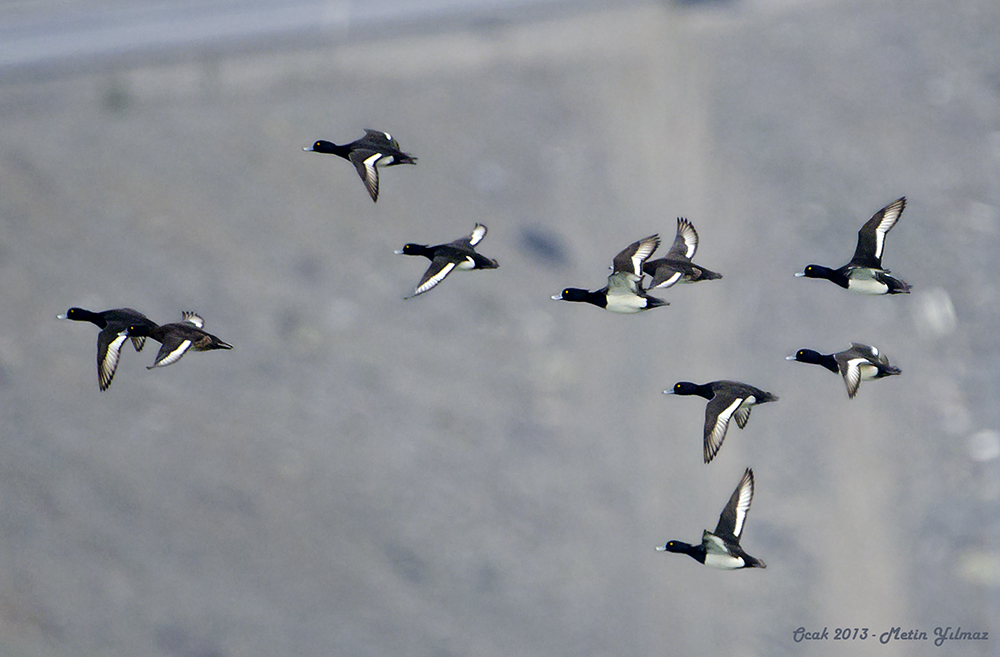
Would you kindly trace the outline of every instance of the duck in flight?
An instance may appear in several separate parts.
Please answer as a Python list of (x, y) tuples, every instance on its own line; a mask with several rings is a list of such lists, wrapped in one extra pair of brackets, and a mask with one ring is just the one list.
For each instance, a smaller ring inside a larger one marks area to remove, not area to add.
[(900, 369), (891, 365), (888, 358), (875, 347), (853, 342), (851, 348), (840, 352), (825, 355), (810, 349), (802, 349), (785, 359), (820, 365), (831, 371), (842, 375), (850, 400), (856, 396), (862, 380), (872, 380), (900, 374)]
[(837, 269), (832, 269), (821, 265), (811, 264), (795, 276), (826, 279), (850, 291), (871, 295), (910, 293), (910, 284), (891, 276), (889, 270), (881, 268), (886, 235), (898, 221), (906, 205), (906, 197), (901, 197), (877, 212), (863, 226), (859, 231), (856, 251), (850, 262)]
[(150, 369), (167, 366), (176, 362), (190, 349), (197, 351), (204, 351), (220, 349), (233, 349), (232, 345), (203, 330), (204, 320), (194, 312), (183, 312), (183, 321), (162, 325), (131, 324), (125, 333), (130, 337), (150, 337), (162, 344), (152, 366), (146, 368)]
[(764, 561), (748, 555), (740, 546), (740, 540), (754, 492), (754, 477), (752, 469), (747, 468), (740, 482), (720, 515), (718, 523), (714, 532), (704, 530), (701, 544), (694, 545), (675, 540), (668, 541), (665, 545), (656, 547), (661, 551), (687, 554), (700, 563), (718, 569), (729, 570), (745, 568), (766, 568)]
[(653, 253), (660, 243), (659, 235), (654, 234), (633, 243), (616, 255), (613, 261), (612, 274), (608, 276), (608, 284), (599, 290), (593, 291), (576, 288), (567, 288), (551, 299), (575, 302), (586, 302), (615, 313), (632, 314), (653, 308), (669, 305), (667, 301), (648, 295), (642, 285), (643, 263)]
[(412, 295), (404, 298), (408, 299), (423, 294), (436, 286), (448, 276), (453, 270), (492, 269), (498, 268), (498, 262), (479, 254), (474, 247), (487, 235), (487, 227), (477, 223), (471, 234), (449, 243), (431, 246), (409, 243), (395, 253), (406, 255), (423, 256), (431, 260), (431, 264), (425, 272)]
[(671, 390), (663, 390), (664, 394), (687, 395), (698, 395), (708, 400), (706, 407), (703, 441), (704, 462), (709, 463), (716, 455), (721, 447), (726, 435), (730, 420), (734, 418), (739, 428), (744, 428), (749, 419), (752, 407), (758, 404), (777, 401), (777, 396), (745, 383), (725, 380), (719, 380), (700, 385), (685, 381), (678, 382)]
[(399, 144), (389, 133), (365, 128), (365, 136), (349, 144), (339, 145), (328, 141), (318, 140), (311, 147), (307, 147), (302, 150), (336, 155), (348, 160), (354, 164), (373, 201), (377, 203), (379, 191), (379, 178), (378, 167), (391, 166), (402, 164), (415, 164), (417, 158), (401, 151)]
[[(110, 386), (118, 364), (121, 346), (129, 336), (121, 335), (131, 325), (143, 326), (141, 325), (156, 326), (153, 322), (143, 314), (131, 308), (121, 308), (95, 312), (74, 306), (64, 314), (56, 316), (60, 319), (91, 322), (103, 330), (99, 332), (97, 344), (97, 361), (100, 391), (104, 391)], [(142, 350), (146, 338), (138, 335), (131, 338), (134, 349), (138, 352)]]
[(677, 283), (692, 283), (704, 280), (712, 280), (722, 278), (720, 274), (694, 264), (692, 260), (698, 248), (698, 235), (691, 222), (684, 218), (678, 218), (675, 240), (665, 257), (646, 261), (642, 270), (653, 278), (647, 289), (667, 288)]

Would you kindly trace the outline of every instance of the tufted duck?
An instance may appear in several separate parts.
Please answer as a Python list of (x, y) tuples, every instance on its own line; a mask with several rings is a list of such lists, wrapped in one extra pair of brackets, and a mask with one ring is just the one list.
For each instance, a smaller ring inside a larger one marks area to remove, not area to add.
[(690, 283), (706, 280), (720, 279), (722, 275), (694, 264), (692, 260), (698, 247), (698, 235), (693, 226), (686, 218), (677, 218), (677, 230), (674, 242), (665, 257), (645, 262), (642, 270), (654, 278), (647, 289), (662, 288), (667, 288), (677, 283)]
[(827, 279), (848, 290), (864, 294), (874, 295), (910, 293), (910, 285), (889, 275), (889, 270), (883, 269), (881, 263), (886, 235), (899, 219), (906, 205), (906, 197), (901, 197), (876, 213), (859, 231), (856, 251), (850, 262), (837, 269), (811, 264), (795, 276)]
[(889, 364), (888, 358), (875, 347), (853, 342), (851, 348), (837, 353), (825, 355), (810, 349), (802, 349), (785, 359), (820, 365), (835, 373), (840, 373), (844, 380), (849, 397), (852, 399), (856, 396), (862, 380), (871, 380), (900, 374), (902, 370)]
[(130, 325), (127, 330), (127, 336), (148, 336), (161, 343), (161, 347), (152, 366), (146, 368), (164, 367), (176, 362), (190, 349), (201, 351), (220, 349), (232, 349), (232, 345), (224, 342), (217, 337), (202, 330), (204, 325), (204, 320), (194, 312), (183, 312), (183, 321), (160, 326), (152, 325)]
[(725, 438), (730, 419), (735, 417), (738, 427), (742, 429), (747, 424), (753, 405), (779, 400), (777, 396), (745, 383), (725, 380), (699, 384), (684, 381), (676, 383), (672, 390), (665, 390), (663, 394), (698, 395), (710, 401), (706, 407), (703, 443), (704, 462), (709, 463), (718, 452)]
[[(121, 308), (95, 312), (73, 306), (65, 314), (56, 316), (60, 319), (91, 322), (102, 329), (99, 334), (97, 345), (97, 360), (100, 390), (104, 391), (109, 387), (116, 372), (121, 346), (127, 337), (120, 334), (133, 324), (155, 326), (145, 315), (131, 308)], [(145, 337), (135, 335), (131, 340), (136, 351), (141, 351), (144, 345)]]
[(477, 223), (470, 235), (446, 244), (431, 246), (409, 243), (395, 253), (407, 255), (423, 256), (431, 260), (431, 264), (425, 272), (412, 295), (404, 298), (408, 299), (429, 291), (445, 279), (452, 270), (493, 269), (499, 268), (497, 261), (481, 255), (473, 248), (487, 235), (487, 227)]
[(658, 546), (656, 550), (687, 554), (704, 565), (719, 569), (728, 570), (746, 568), (766, 568), (766, 564), (761, 560), (748, 555), (740, 546), (740, 538), (752, 500), (754, 492), (754, 478), (752, 469), (747, 468), (741, 480), (721, 514), (715, 532), (704, 530), (701, 544), (693, 545), (674, 540), (668, 542), (662, 546)]
[(388, 133), (365, 128), (365, 136), (346, 145), (338, 145), (328, 141), (320, 140), (302, 150), (336, 155), (353, 162), (373, 201), (377, 203), (379, 190), (379, 176), (377, 167), (404, 164), (415, 164), (417, 159), (401, 151), (398, 142)]
[(576, 288), (566, 288), (558, 295), (554, 295), (551, 299), (589, 303), (612, 312), (630, 314), (670, 304), (669, 302), (648, 295), (641, 285), (643, 263), (655, 250), (660, 243), (659, 236), (655, 234), (631, 244), (614, 257), (612, 274), (608, 276), (608, 285), (599, 290), (593, 291)]

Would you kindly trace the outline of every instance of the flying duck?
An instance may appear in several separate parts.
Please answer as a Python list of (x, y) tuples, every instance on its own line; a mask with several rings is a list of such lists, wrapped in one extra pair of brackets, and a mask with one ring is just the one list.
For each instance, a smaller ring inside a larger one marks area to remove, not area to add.
[(402, 152), (398, 142), (387, 132), (365, 129), (365, 136), (349, 144), (339, 145), (323, 140), (316, 141), (312, 146), (302, 150), (336, 155), (353, 162), (373, 201), (377, 203), (379, 190), (379, 176), (377, 167), (416, 163), (417, 158)]
[[(143, 326), (141, 325), (156, 326), (145, 315), (131, 308), (121, 308), (95, 312), (73, 306), (64, 314), (56, 318), (90, 322), (102, 329), (99, 333), (97, 344), (97, 361), (100, 391), (104, 391), (110, 386), (116, 371), (121, 347), (128, 336), (120, 335), (131, 325)], [(136, 351), (142, 351), (146, 337), (135, 336), (130, 339)]]
[(608, 276), (608, 284), (600, 290), (592, 291), (576, 288), (567, 288), (551, 299), (577, 302), (586, 302), (616, 313), (630, 314), (670, 304), (669, 302), (648, 295), (642, 285), (643, 263), (653, 253), (660, 243), (659, 235), (654, 234), (631, 244), (614, 257), (612, 269), (612, 274)]
[(785, 359), (820, 365), (833, 372), (842, 374), (850, 399), (856, 396), (862, 380), (871, 380), (900, 374), (902, 370), (889, 364), (888, 358), (875, 347), (853, 342), (851, 348), (837, 353), (825, 355), (810, 349), (802, 349)]
[(667, 288), (677, 283), (692, 283), (704, 280), (720, 279), (722, 275), (694, 264), (692, 260), (698, 248), (698, 235), (691, 222), (684, 218), (678, 218), (675, 240), (665, 257), (646, 261), (642, 270), (653, 278), (647, 289)]
[(687, 554), (704, 565), (719, 569), (728, 570), (747, 568), (766, 568), (766, 564), (761, 560), (748, 555), (740, 546), (740, 540), (754, 492), (754, 476), (751, 468), (747, 468), (741, 480), (721, 514), (715, 532), (704, 530), (701, 544), (695, 545), (673, 540), (655, 549), (662, 551)]
[(663, 390), (664, 394), (689, 395), (697, 395), (709, 400), (706, 407), (703, 444), (704, 462), (709, 463), (717, 454), (725, 438), (729, 422), (734, 417), (739, 428), (744, 428), (748, 421), (753, 406), (778, 400), (777, 396), (745, 383), (726, 380), (721, 380), (699, 385), (691, 382), (680, 381), (670, 390)]
[(395, 253), (404, 255), (423, 256), (431, 260), (431, 264), (425, 272), (412, 295), (404, 298), (408, 299), (429, 291), (445, 279), (452, 270), (497, 269), (499, 263), (476, 252), (474, 247), (487, 235), (487, 226), (477, 223), (470, 235), (446, 244), (431, 246), (409, 243)]
[(881, 263), (884, 249), (885, 237), (901, 216), (906, 204), (906, 197), (901, 197), (877, 212), (860, 229), (855, 254), (849, 263), (837, 269), (811, 264), (795, 276), (826, 279), (850, 291), (871, 295), (910, 293), (910, 284), (891, 276), (889, 270), (883, 269)]
[(204, 320), (194, 312), (183, 312), (183, 321), (162, 325), (141, 325), (133, 324), (129, 326), (126, 333), (129, 337), (148, 336), (161, 343), (161, 347), (152, 366), (146, 368), (150, 369), (167, 366), (176, 362), (190, 349), (197, 351), (205, 351), (219, 349), (233, 349), (231, 345), (208, 333), (203, 330)]

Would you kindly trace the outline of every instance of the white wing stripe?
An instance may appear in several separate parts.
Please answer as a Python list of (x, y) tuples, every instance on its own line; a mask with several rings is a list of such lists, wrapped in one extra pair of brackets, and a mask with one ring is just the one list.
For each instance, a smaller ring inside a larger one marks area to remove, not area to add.
[(670, 287), (675, 284), (679, 280), (682, 275), (681, 272), (675, 272), (671, 277), (655, 286), (653, 288), (666, 288)]
[(743, 398), (738, 398), (733, 401), (731, 405), (719, 413), (714, 426), (710, 434), (708, 454), (712, 455), (716, 454), (726, 436), (728, 425), (732, 416), (743, 402)]
[(863, 359), (851, 359), (846, 364), (844, 375), (845, 384), (850, 398), (853, 398), (856, 394), (860, 385), (861, 379), (861, 363), (868, 362)]
[(443, 280), (451, 271), (455, 267), (454, 263), (448, 262), (441, 270), (426, 281), (415, 290), (414, 295), (415, 296), (430, 290)]
[(904, 206), (901, 200), (893, 203), (885, 208), (883, 217), (875, 231), (875, 257), (879, 259), (882, 257), (884, 246), (885, 236), (898, 220)]
[(651, 238), (641, 242), (637, 250), (631, 259), (633, 264), (633, 270), (640, 278), (643, 274), (642, 267), (645, 260), (654, 252), (658, 245), (658, 238)]
[(374, 180), (377, 176), (376, 165), (378, 161), (382, 156), (380, 153), (376, 153), (364, 160), (364, 163), (366, 171), (366, 176), (368, 180)]
[(733, 532), (736, 537), (740, 537), (742, 530), (753, 496), (753, 490), (752, 479), (746, 474), (741, 484), (741, 487), (735, 514), (735, 523)]
[(698, 237), (696, 232), (690, 222), (682, 218), (678, 218), (678, 233), (682, 238), (687, 248), (686, 255), (688, 259), (693, 258), (698, 246)]
[(102, 389), (106, 389), (109, 385), (115, 373), (119, 359), (120, 349), (122, 345), (128, 338), (126, 334), (119, 334), (109, 345), (106, 353), (100, 365), (100, 381)]
[(163, 367), (177, 362), (189, 348), (192, 344), (190, 340), (183, 340), (177, 348), (168, 354), (160, 361), (155, 365), (158, 367)]

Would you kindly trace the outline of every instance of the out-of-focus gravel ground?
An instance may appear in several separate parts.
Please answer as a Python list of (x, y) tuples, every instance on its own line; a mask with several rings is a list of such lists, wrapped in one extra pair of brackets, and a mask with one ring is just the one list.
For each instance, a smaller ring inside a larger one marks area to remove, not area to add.
[[(994, 0), (763, 2), (562, 7), (517, 20), (463, 20), (311, 39), (120, 58), (0, 78), (0, 654), (25, 656), (522, 655), (995, 655), (1000, 638), (998, 253), (1000, 230), (1000, 8)], [(725, 278), (663, 292), (672, 305), (634, 317), (549, 299), (566, 286), (601, 288), (615, 252), (657, 230), (668, 247), (678, 215), (691, 218), (702, 239), (696, 260)], [(97, 328), (54, 319), (74, 304), (94, 309), (134, 306), (164, 324), (193, 309), (234, 351), (189, 354), (172, 367), (148, 372), (158, 344), (137, 355), (126, 345), (112, 389), (99, 393), (94, 359)], [(909, 205), (887, 240), (884, 264), (915, 287), (912, 295), (871, 299), (792, 275), (810, 262), (839, 266), (852, 255), (858, 229), (877, 209), (904, 194)], [(710, 528), (746, 466), (756, 470), (757, 490), (742, 546), (769, 564), (765, 571), (719, 572), (652, 548), (670, 538), (693, 541)], [(704, 400), (662, 396), (675, 381), (744, 380), (781, 396), (730, 434), (713, 464), (700, 462)], [(405, 242), (441, 243), (467, 234), (478, 221), (490, 228), (478, 250), (501, 263), (497, 271), (456, 273), (428, 295), (405, 302), (427, 262), (393, 255)], [(390, 131), (420, 163), (382, 171), (380, 201), (373, 205), (350, 163), (301, 151), (316, 139), (353, 141), (366, 126)], [(878, 345), (904, 375), (863, 385), (853, 401), (836, 375), (783, 358), (801, 347), (837, 352), (853, 340)], [(928, 642), (832, 641), (837, 627), (925, 631)], [(990, 632), (990, 639), (932, 645), (937, 626)], [(830, 631), (830, 640), (798, 644), (791, 635), (797, 627)]]

